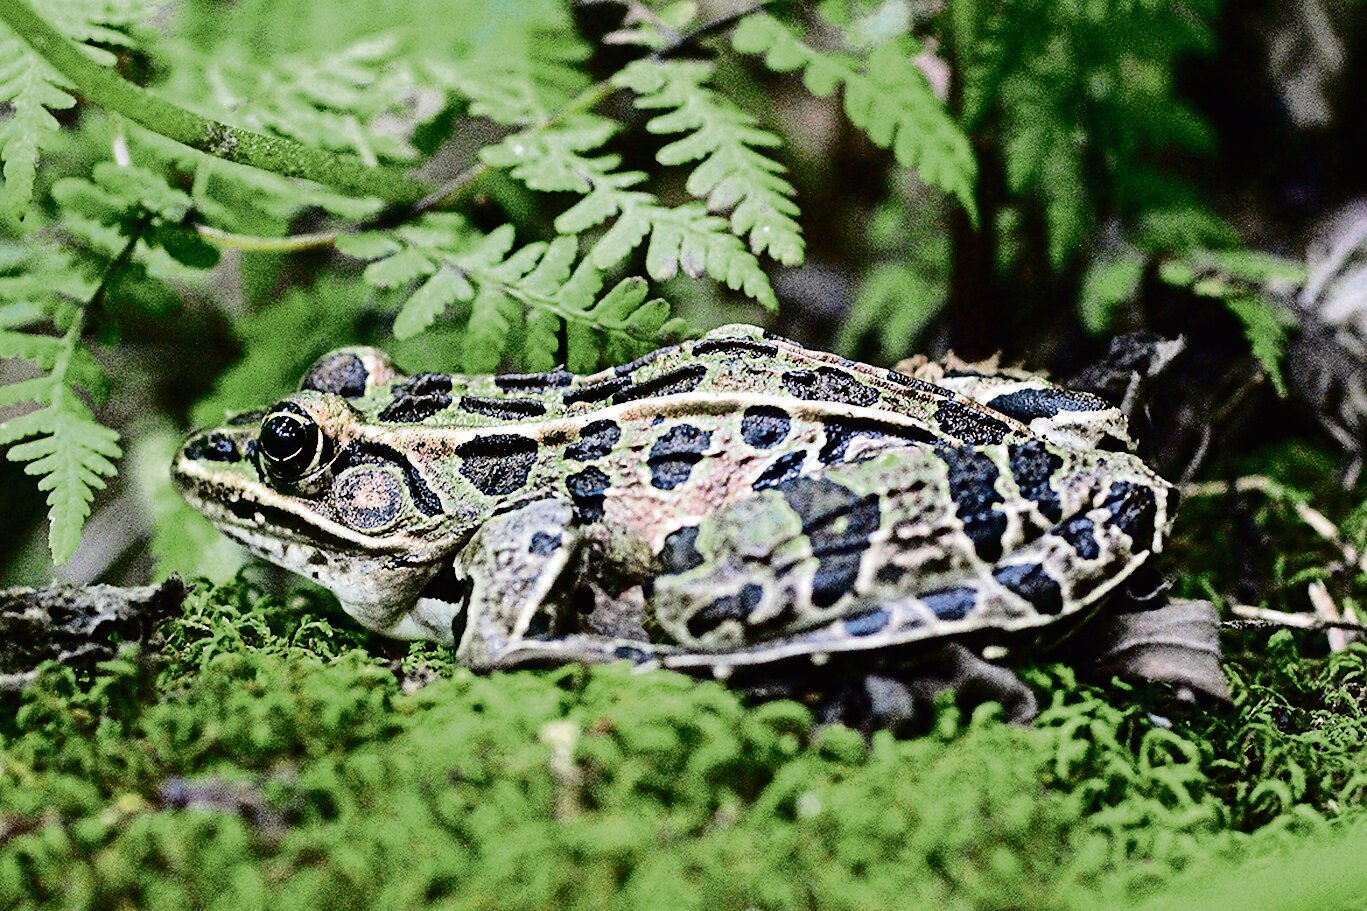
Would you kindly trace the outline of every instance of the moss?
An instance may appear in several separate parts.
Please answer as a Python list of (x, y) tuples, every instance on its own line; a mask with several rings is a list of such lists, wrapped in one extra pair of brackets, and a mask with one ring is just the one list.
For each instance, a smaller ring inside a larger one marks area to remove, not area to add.
[[(419, 649), (395, 659), (381, 642), (333, 623), (324, 601), (264, 599), (241, 583), (195, 593), (154, 661), (130, 656), (103, 665), (93, 680), (50, 666), (20, 705), (6, 708), (0, 757), (0, 907), (297, 908), (859, 908), (898, 906), (972, 909), (1117, 907), (1190, 881), (1207, 890), (1209, 871), (1231, 863), (1259, 864), (1325, 836), (1330, 817), (1367, 820), (1367, 760), (1363, 755), (1367, 648), (1321, 660), (1302, 657), (1284, 632), (1266, 643), (1273, 661), (1234, 661), (1235, 708), (1156, 722), (1150, 712), (1171, 709), (1142, 690), (1081, 685), (1062, 665), (1034, 668), (1028, 676), (1050, 703), (1031, 729), (1002, 724), (990, 707), (967, 719), (944, 703), (931, 736), (907, 741), (814, 726), (807, 710), (790, 701), (748, 706), (726, 688), (661, 672), (641, 675), (619, 666), (477, 676), (452, 668), (440, 649)], [(408, 696), (405, 684), (426, 676), (436, 681)]]

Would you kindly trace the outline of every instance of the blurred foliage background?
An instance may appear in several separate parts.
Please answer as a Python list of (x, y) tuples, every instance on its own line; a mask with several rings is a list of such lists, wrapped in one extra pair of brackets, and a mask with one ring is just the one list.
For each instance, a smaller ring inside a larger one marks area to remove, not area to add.
[[(1154, 409), (1151, 457), (1176, 478), (1280, 440), (1343, 453), (1341, 477), (1355, 477), (1363, 287), (1352, 283), (1362, 225), (1362, 9), (1356, 3), (1115, 0), (854, 0), (813, 4), (469, 2), (337, 3), (199, 0), (0, 0), (0, 330), (3, 485), (3, 582), (139, 581), (173, 571), (228, 577), (242, 558), (181, 507), (165, 482), (169, 452), (187, 429), (272, 400), (326, 349), (360, 341), (388, 347), (407, 368), (483, 371), (568, 365), (586, 371), (723, 321), (757, 321), (797, 340), (886, 365), (915, 353), (1002, 357), (1066, 377), (1104, 354), (1109, 336), (1144, 329), (1189, 344), (1173, 397)], [(239, 129), (286, 139), (270, 159)]]

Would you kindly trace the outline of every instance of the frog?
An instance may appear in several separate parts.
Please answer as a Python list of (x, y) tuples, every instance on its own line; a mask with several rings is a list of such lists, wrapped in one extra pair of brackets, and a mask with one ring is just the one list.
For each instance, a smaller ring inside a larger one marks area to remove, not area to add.
[(719, 677), (776, 666), (879, 665), (940, 651), (992, 678), (982, 661), (1064, 639), (1145, 577), (1171, 530), (1179, 491), (1139, 458), (1120, 407), (1022, 370), (920, 359), (889, 370), (809, 348), (753, 326), (729, 325), (590, 375), (557, 370), (516, 374), (402, 373), (379, 348), (348, 346), (323, 356), (308, 369), (293, 394), (188, 436), (171, 469), (180, 494), (219, 530), (257, 555), (327, 587), (358, 623), (389, 638), (446, 643), (459, 664), (478, 671), (617, 661)]

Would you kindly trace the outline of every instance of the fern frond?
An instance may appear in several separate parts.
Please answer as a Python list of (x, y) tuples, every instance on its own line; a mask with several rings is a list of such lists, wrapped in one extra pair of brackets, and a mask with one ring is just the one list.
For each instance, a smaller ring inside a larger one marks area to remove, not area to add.
[(510, 174), (536, 190), (577, 192), (584, 197), (555, 219), (555, 230), (563, 235), (579, 235), (606, 223), (613, 222), (591, 248), (587, 257), (597, 269), (606, 270), (618, 265), (647, 241), (646, 274), (660, 282), (681, 272), (692, 277), (708, 276), (750, 297), (772, 311), (778, 305), (771, 286), (757, 258), (731, 230), (727, 220), (710, 214), (699, 202), (672, 208), (660, 204), (653, 194), (636, 188), (647, 178), (643, 172), (616, 170), (621, 160), (614, 154), (593, 155), (616, 128), (608, 121), (594, 115), (579, 115), (551, 128), (519, 132), (482, 152), (485, 163), (510, 169)]
[(389, 234), (354, 234), (339, 241), (339, 250), (370, 262), (364, 274), (367, 281), (381, 288), (416, 287), (403, 304), (395, 321), (395, 337), (406, 338), (421, 332), (451, 310), (462, 331), (459, 361), (466, 372), (491, 372), (514, 353), (519, 337), (524, 361), (534, 369), (548, 369), (558, 363), (561, 330), (567, 337), (565, 359), (571, 364), (593, 370), (604, 356), (635, 356), (654, 347), (680, 327), (667, 323), (669, 308), (663, 301), (646, 301), (643, 280), (640, 294), (615, 290), (600, 298), (603, 281), (599, 268), (589, 260), (579, 261), (577, 239), (567, 236), (515, 248), (513, 227), (506, 225), (486, 235), (474, 230), (462, 217), (451, 214), (433, 214)]
[[(0, 23), (0, 109), (9, 106), (9, 116), (0, 121), (0, 159), (3, 163), (3, 206), (16, 218), (24, 217), (32, 201), (37, 162), (44, 148), (51, 144), (59, 130), (59, 123), (50, 112), (72, 108), (76, 104), (67, 84), (26, 42)], [(126, 30), (142, 18), (144, 4), (138, 0), (71, 0), (44, 11), (61, 33), (76, 42), (94, 41), (115, 46), (128, 46), (131, 42)], [(114, 55), (100, 48), (85, 46), (88, 55), (107, 65), (114, 63)]]
[(747, 238), (754, 254), (767, 254), (784, 265), (800, 265), (804, 256), (804, 242), (795, 217), (798, 213), (793, 186), (782, 175), (785, 168), (758, 150), (782, 145), (779, 136), (759, 127), (756, 119), (707, 85), (714, 73), (713, 66), (701, 62), (638, 60), (614, 76), (613, 83), (637, 93), (636, 106), (648, 110), (668, 109), (648, 122), (647, 129), (658, 134), (686, 133), (685, 137), (662, 148), (656, 156), (660, 164), (668, 166), (698, 161), (685, 186), (691, 195), (706, 200), (710, 212), (730, 212), (731, 231)]
[(843, 107), (851, 123), (866, 133), (875, 145), (892, 150), (900, 164), (916, 169), (925, 182), (950, 194), (976, 219), (973, 189), (977, 167), (968, 138), (935, 96), (925, 76), (914, 60), (916, 50), (907, 39), (887, 41), (875, 46), (863, 60), (846, 54), (824, 53), (809, 46), (785, 24), (766, 13), (745, 18), (733, 34), (732, 43), (738, 52), (763, 56), (766, 67), (777, 72), (801, 71), (807, 90), (822, 98), (843, 87)]
[(569, 28), (545, 28), (523, 31), (509, 28), (502, 31), (496, 40), (484, 43), (458, 59), (434, 58), (424, 62), (423, 71), (438, 85), (469, 101), (471, 113), (506, 126), (523, 126), (545, 122), (591, 83), (581, 67), (590, 55), (590, 48)]

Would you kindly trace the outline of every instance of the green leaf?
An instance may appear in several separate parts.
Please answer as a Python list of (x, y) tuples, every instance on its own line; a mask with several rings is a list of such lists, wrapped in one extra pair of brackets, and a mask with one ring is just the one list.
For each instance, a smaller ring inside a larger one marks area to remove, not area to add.
[(1286, 347), (1288, 327), (1293, 323), (1288, 315), (1264, 299), (1253, 294), (1234, 294), (1224, 299), (1227, 307), (1241, 322), (1253, 354), (1261, 364), (1279, 395), (1285, 397), (1289, 391), (1280, 365)]
[(1079, 314), (1087, 331), (1093, 334), (1102, 334), (1109, 329), (1115, 311), (1123, 304), (1135, 298), (1143, 272), (1144, 260), (1136, 255), (1094, 262), (1084, 278), (1079, 301)]
[(394, 333), (397, 338), (403, 339), (411, 337), (429, 326), (454, 302), (471, 300), (475, 294), (475, 290), (462, 272), (450, 265), (443, 265), (405, 302), (395, 322)]
[(777, 72), (804, 70), (804, 85), (814, 94), (822, 97), (843, 86), (844, 109), (852, 124), (865, 132), (876, 146), (892, 149), (899, 163), (917, 170), (924, 181), (955, 197), (976, 221), (976, 204), (973, 193), (977, 166), (968, 138), (933, 93), (914, 56), (920, 51), (911, 42), (889, 39), (875, 45), (863, 61), (843, 55), (822, 53), (803, 42), (789, 27), (766, 13), (747, 17), (733, 33), (732, 44), (740, 53), (763, 54), (766, 67)]

